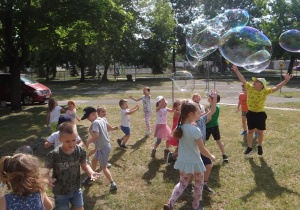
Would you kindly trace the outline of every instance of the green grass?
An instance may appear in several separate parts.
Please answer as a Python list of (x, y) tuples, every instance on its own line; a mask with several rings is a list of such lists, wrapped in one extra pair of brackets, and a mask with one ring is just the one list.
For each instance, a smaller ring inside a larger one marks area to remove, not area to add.
[[(236, 107), (220, 105), (220, 125), (221, 139), (225, 145), (225, 149), (229, 157), (229, 164), (222, 165), (221, 153), (213, 139), (209, 140), (206, 145), (210, 152), (214, 154), (218, 159), (214, 164), (209, 184), (217, 193), (213, 195), (204, 194), (202, 204), (207, 209), (298, 209), (300, 204), (300, 190), (299, 186), (300, 174), (300, 161), (298, 157), (300, 146), (299, 137), (300, 133), (299, 112), (293, 111), (268, 110), (267, 129), (265, 133), (263, 146), (264, 150), (264, 156), (259, 159), (254, 146), (254, 153), (247, 158), (242, 154), (246, 144), (246, 137), (238, 135), (242, 130), (240, 113), (235, 113)], [(112, 148), (109, 161), (112, 165), (111, 172), (114, 179), (118, 186), (118, 190), (116, 194), (109, 193), (109, 184), (104, 175), (97, 181), (87, 186), (82, 187), (86, 209), (162, 209), (163, 204), (167, 202), (174, 187), (178, 183), (179, 173), (171, 166), (167, 166), (163, 156), (164, 144), (159, 145), (156, 160), (150, 157), (151, 150), (156, 139), (152, 136), (144, 138), (145, 128), (143, 111), (139, 111), (131, 116), (131, 123), (132, 135), (128, 141), (129, 148), (125, 151), (117, 146), (116, 139), (123, 135), (120, 130), (110, 133)], [(0, 156), (12, 154), (17, 147), (24, 145), (34, 145), (45, 129), (47, 106), (43, 105), (27, 106), (23, 111), (12, 114), (8, 108), (0, 109), (0, 132), (1, 136), (0, 143)], [(120, 125), (120, 108), (116, 105), (107, 105), (107, 119), (111, 125)], [(175, 209), (191, 209), (192, 197), (184, 192), (177, 202)], [(88, 129), (90, 122), (86, 120), (77, 123), (80, 136), (85, 141), (89, 138)], [(46, 135), (33, 153), (43, 162), (50, 149), (43, 149), (43, 143), (46, 139)], [(154, 112), (151, 118), (151, 128), (155, 126), (156, 119)], [(81, 117), (84, 106), (79, 106), (78, 116)], [(172, 114), (168, 114), (168, 120), (171, 127)], [(0, 196), (7, 191), (2, 186)], [(134, 103), (130, 102), (128, 106), (132, 107)], [(52, 193), (48, 192), (49, 196), (53, 197)], [(81, 178), (85, 178), (84, 173)]]

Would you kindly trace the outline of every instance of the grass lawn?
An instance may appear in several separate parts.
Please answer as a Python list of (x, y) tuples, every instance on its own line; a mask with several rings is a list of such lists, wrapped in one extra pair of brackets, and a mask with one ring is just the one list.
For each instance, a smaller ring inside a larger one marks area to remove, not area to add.
[[(263, 157), (258, 157), (254, 143), (254, 153), (246, 157), (243, 152), (246, 146), (246, 136), (238, 135), (242, 131), (240, 113), (235, 113), (236, 107), (220, 105), (220, 115), (219, 119), (220, 125), (221, 139), (225, 145), (225, 149), (229, 159), (229, 164), (222, 165), (221, 153), (213, 139), (209, 140), (206, 145), (210, 152), (214, 154), (218, 159), (214, 164), (209, 182), (210, 187), (217, 192), (212, 195), (204, 194), (201, 204), (207, 209), (298, 209), (300, 204), (300, 189), (299, 185), (300, 177), (300, 161), (298, 157), (300, 146), (300, 131), (299, 112), (291, 111), (265, 110), (268, 114), (267, 125), (263, 145), (264, 153)], [(132, 134), (128, 143), (129, 148), (125, 150), (117, 146), (116, 139), (122, 136), (122, 132), (118, 130), (110, 133), (112, 148), (109, 161), (112, 165), (111, 172), (114, 179), (118, 186), (117, 194), (110, 194), (109, 189), (109, 183), (103, 174), (97, 181), (82, 187), (86, 209), (140, 209), (161, 209), (170, 197), (174, 186), (178, 183), (179, 175), (178, 171), (173, 169), (173, 165), (167, 166), (163, 153), (164, 147), (163, 143), (159, 146), (156, 159), (150, 157), (153, 145), (156, 140), (152, 135), (148, 138), (144, 136), (145, 126), (143, 113), (141, 110), (131, 116), (131, 124)], [(24, 145), (33, 146), (40, 137), (45, 128), (47, 105), (26, 106), (23, 111), (12, 114), (8, 108), (0, 109), (0, 135), (0, 155), (11, 155), (17, 147)], [(107, 119), (112, 126), (120, 125), (120, 108), (115, 105), (107, 105)], [(184, 192), (176, 204), (175, 209), (191, 209), (192, 196)], [(77, 123), (79, 134), (85, 142), (89, 137), (88, 128), (91, 123), (86, 120)], [(50, 149), (44, 149), (43, 144), (48, 133), (33, 152), (43, 162)], [(151, 117), (152, 129), (156, 121), (155, 112)], [(84, 106), (79, 106), (78, 116), (81, 117)], [(4, 186), (0, 190), (0, 196), (7, 192)], [(168, 117), (170, 128), (172, 125), (172, 113)], [(129, 107), (133, 106), (134, 102), (130, 100)], [(48, 190), (48, 195), (53, 198), (53, 194)], [(82, 174), (82, 180), (86, 176)]]

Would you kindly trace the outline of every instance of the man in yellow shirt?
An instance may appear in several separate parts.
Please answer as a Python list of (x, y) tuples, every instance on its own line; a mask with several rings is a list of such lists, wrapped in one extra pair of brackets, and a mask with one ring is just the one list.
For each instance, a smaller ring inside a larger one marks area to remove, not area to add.
[(284, 81), (272, 88), (266, 88), (266, 80), (263, 78), (258, 78), (252, 77), (253, 84), (248, 83), (243, 76), (238, 70), (237, 66), (233, 65), (232, 69), (236, 74), (239, 79), (243, 84), (247, 90), (247, 98), (248, 112), (246, 116), (247, 118), (248, 131), (247, 140), (248, 148), (244, 152), (244, 154), (248, 154), (252, 151), (252, 147), (253, 135), (256, 129), (258, 133), (258, 156), (263, 154), (262, 146), (263, 136), (263, 131), (266, 130), (266, 122), (267, 116), (264, 110), (265, 103), (267, 95), (277, 91), (283, 87), (292, 77), (288, 72), (284, 77)]

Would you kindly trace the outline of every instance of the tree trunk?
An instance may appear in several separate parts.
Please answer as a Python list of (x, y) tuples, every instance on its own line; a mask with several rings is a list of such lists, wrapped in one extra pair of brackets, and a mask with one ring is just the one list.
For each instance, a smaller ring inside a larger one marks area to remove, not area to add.
[(55, 79), (57, 71), (56, 68), (56, 64), (52, 64), (51, 68), (52, 70), (53, 79)]
[(176, 71), (176, 67), (175, 63), (176, 57), (176, 52), (174, 47), (173, 50), (172, 59), (173, 67), (172, 72), (175, 73)]
[(47, 64), (46, 69), (46, 81), (49, 81), (49, 74), (50, 68)]
[(286, 73), (292, 74), (292, 71), (293, 65), (295, 61), (295, 57), (296, 57), (294, 53), (292, 53), (291, 56), (289, 65), (288, 70), (288, 72)]
[(82, 66), (80, 67), (81, 71), (81, 76), (80, 80), (82, 83), (85, 79), (85, 70), (84, 72), (85, 68), (86, 67)]
[(102, 78), (103, 81), (108, 81), (107, 74), (108, 69), (110, 64), (107, 62), (104, 66), (104, 72)]

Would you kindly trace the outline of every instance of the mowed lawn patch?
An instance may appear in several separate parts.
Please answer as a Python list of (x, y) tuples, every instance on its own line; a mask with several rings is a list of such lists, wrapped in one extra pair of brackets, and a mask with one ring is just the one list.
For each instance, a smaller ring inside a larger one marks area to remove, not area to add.
[[(246, 136), (238, 135), (242, 131), (241, 122), (241, 114), (235, 112), (236, 107), (220, 105), (220, 115), (219, 119), (220, 125), (221, 139), (224, 144), (229, 160), (228, 164), (223, 165), (220, 150), (212, 138), (206, 142), (207, 149), (219, 159), (214, 164), (209, 182), (209, 186), (217, 192), (211, 196), (204, 192), (201, 204), (207, 209), (297, 209), (300, 204), (300, 190), (299, 186), (300, 176), (300, 161), (298, 157), (300, 146), (300, 125), (299, 118), (300, 112), (294, 111), (266, 110), (268, 115), (267, 124), (263, 145), (264, 153), (262, 157), (257, 156), (256, 139), (254, 143), (254, 152), (250, 155), (246, 156), (242, 153), (246, 146)], [(161, 209), (170, 197), (173, 189), (179, 180), (179, 172), (171, 166), (167, 166), (163, 151), (165, 147), (165, 141), (160, 145), (155, 159), (150, 157), (153, 145), (156, 140), (153, 136), (145, 137), (146, 130), (142, 108), (131, 116), (131, 126), (132, 134), (128, 142), (129, 149), (120, 149), (115, 140), (124, 134), (119, 130), (110, 133), (112, 148), (109, 161), (112, 165), (111, 172), (114, 179), (118, 186), (118, 190), (116, 194), (109, 193), (110, 184), (103, 174), (97, 181), (82, 187), (86, 209)], [(0, 136), (0, 155), (11, 155), (19, 146), (26, 145), (33, 146), (39, 139), (45, 129), (47, 105), (26, 106), (22, 112), (10, 113), (9, 108), (0, 109)], [(106, 105), (108, 122), (113, 126), (120, 125), (121, 113), (118, 105)], [(175, 209), (191, 209), (192, 196), (184, 192), (176, 204)], [(44, 163), (46, 155), (51, 149), (44, 149), (43, 145), (49, 133), (42, 138), (41, 142), (33, 152)], [(77, 123), (79, 135), (85, 141), (89, 139), (88, 128), (91, 123), (86, 120)], [(153, 131), (156, 121), (155, 110), (151, 117), (151, 126)], [(168, 113), (169, 126), (172, 127), (172, 114)], [(79, 106), (78, 116), (81, 117), (84, 106)], [(0, 190), (0, 197), (7, 191), (3, 186)], [(129, 107), (133, 107), (136, 102), (130, 101)], [(49, 197), (54, 195), (48, 190)], [(94, 147), (91, 143), (89, 150)], [(176, 148), (171, 147), (171, 152)], [(83, 173), (82, 180), (86, 177)]]

